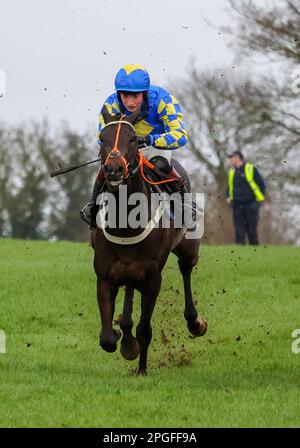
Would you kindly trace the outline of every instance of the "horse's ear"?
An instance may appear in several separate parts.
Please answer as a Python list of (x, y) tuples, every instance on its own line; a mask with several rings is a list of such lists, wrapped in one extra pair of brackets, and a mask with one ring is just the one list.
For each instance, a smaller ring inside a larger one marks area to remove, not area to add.
[(130, 122), (133, 125), (137, 122), (140, 117), (141, 113), (141, 111), (142, 110), (138, 109), (130, 115), (126, 117), (126, 120)]
[(108, 122), (113, 121), (114, 117), (110, 114), (106, 106), (104, 104), (101, 111), (101, 115), (102, 114), (105, 124), (110, 123)]

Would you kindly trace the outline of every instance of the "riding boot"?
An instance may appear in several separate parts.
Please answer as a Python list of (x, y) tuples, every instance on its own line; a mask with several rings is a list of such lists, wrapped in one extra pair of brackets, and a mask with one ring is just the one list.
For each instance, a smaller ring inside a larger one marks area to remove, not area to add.
[(199, 221), (199, 210), (197, 210), (197, 206), (195, 202), (189, 198), (185, 198), (184, 194), (188, 192), (185, 181), (176, 170), (173, 166), (171, 166), (172, 170), (171, 169), (170, 175), (175, 178), (179, 180), (178, 181), (173, 183), (176, 184), (171, 187), (176, 191), (174, 192), (180, 192), (182, 199), (183, 206), (190, 207), (191, 207), (192, 211), (192, 215), (191, 217), (192, 221), (188, 224), (195, 223), (198, 219)]
[(96, 217), (99, 207), (96, 203), (97, 199), (103, 188), (105, 179), (103, 169), (100, 169), (98, 174), (93, 188), (92, 195), (90, 200), (83, 208), (79, 213), (81, 219), (89, 224), (90, 230), (94, 230), (97, 227), (96, 222)]
[(169, 182), (165, 184), (170, 191), (173, 192), (179, 192), (183, 194), (183, 193), (187, 191), (185, 186), (185, 182), (184, 180), (177, 171), (169, 162), (165, 157), (161, 156), (155, 156), (150, 159), (151, 164), (152, 162), (156, 168), (163, 173), (168, 175), (176, 179), (177, 180), (173, 182)]

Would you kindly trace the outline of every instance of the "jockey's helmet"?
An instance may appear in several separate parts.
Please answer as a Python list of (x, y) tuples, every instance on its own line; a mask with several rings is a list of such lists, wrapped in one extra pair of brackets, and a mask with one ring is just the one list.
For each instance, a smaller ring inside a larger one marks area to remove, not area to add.
[(129, 64), (120, 69), (117, 74), (115, 80), (115, 89), (119, 92), (123, 91), (124, 92), (140, 92), (147, 91), (150, 86), (150, 77), (147, 71), (143, 66), (134, 64)]

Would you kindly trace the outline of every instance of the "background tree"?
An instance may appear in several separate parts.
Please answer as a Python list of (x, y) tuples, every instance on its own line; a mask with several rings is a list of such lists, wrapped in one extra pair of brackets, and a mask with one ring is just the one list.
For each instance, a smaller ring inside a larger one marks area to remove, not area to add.
[[(12, 129), (9, 131), (2, 130), (1, 135), (0, 152), (2, 176), (1, 177), (1, 211), (2, 221), (6, 214), (6, 220), (5, 228), (12, 238), (21, 238), (36, 239), (42, 237), (41, 225), (43, 218), (44, 203), (46, 196), (46, 188), (43, 180), (44, 176), (40, 169), (36, 149), (39, 143), (37, 135), (21, 127), (18, 129)], [(2, 222), (2, 232), (4, 231)]]
[[(236, 68), (216, 70), (214, 73), (197, 70), (194, 63), (186, 80), (177, 84), (176, 93), (184, 107), (186, 120), (188, 124), (190, 137), (190, 148), (196, 162), (197, 177), (203, 179), (201, 187), (206, 190), (206, 217), (210, 234), (205, 234), (208, 240), (226, 241), (226, 235), (230, 235), (231, 219), (222, 199), (227, 176), (225, 152), (238, 149), (259, 166), (267, 182), (268, 190), (268, 198), (262, 209), (261, 232), (264, 241), (270, 243), (300, 241), (300, 214), (299, 205), (300, 193), (299, 182), (300, 104), (299, 100), (300, 88), (300, 4), (294, 0), (284, 0), (262, 6), (259, 2), (228, 0), (233, 21), (231, 26), (222, 28), (229, 39), (230, 46), (235, 49), (238, 61), (246, 61), (247, 76), (244, 75), (243, 64)], [(270, 70), (270, 62), (278, 62), (274, 70)], [(299, 76), (299, 82), (293, 78), (297, 72)], [(269, 65), (263, 67), (258, 64), (264, 62)]]
[(252, 57), (253, 53), (259, 54), (265, 58), (268, 56), (275, 62), (280, 57), (283, 61), (298, 65), (300, 62), (300, 5), (299, 0), (281, 0), (278, 2), (267, 2), (263, 4), (252, 1), (248, 1), (228, 0), (230, 7), (229, 11), (233, 17), (233, 26), (221, 28), (230, 36), (230, 44), (236, 48), (238, 54), (243, 54)]
[(262, 117), (263, 121), (273, 126), (273, 134), (277, 139), (277, 144), (272, 147), (272, 151), (268, 166), (270, 171), (269, 176), (272, 182), (276, 181), (273, 190), (273, 199), (277, 204), (278, 211), (289, 222), (287, 226), (289, 239), (300, 242), (300, 209), (299, 205), (300, 193), (299, 183), (300, 175), (299, 145), (300, 141), (300, 2), (295, 0), (283, 0), (262, 5), (252, 1), (239, 2), (235, 0), (228, 0), (233, 19), (231, 27), (223, 27), (222, 31), (227, 34), (231, 47), (235, 48), (239, 59), (248, 58), (252, 59), (253, 66), (257, 66), (258, 62), (267, 64), (265, 71), (269, 71), (273, 61), (273, 73), (263, 79), (266, 90), (272, 98), (273, 108), (265, 112)]
[[(228, 166), (227, 153), (238, 150), (245, 154), (247, 158), (257, 164), (261, 169), (268, 182), (276, 183), (277, 178), (272, 179), (272, 172), (268, 168), (270, 158), (273, 167), (272, 153), (276, 146), (276, 155), (282, 157), (285, 151), (284, 147), (279, 148), (278, 136), (274, 134), (274, 124), (264, 118), (275, 108), (274, 99), (266, 87), (265, 82), (254, 81), (242, 74), (237, 74), (234, 66), (213, 72), (201, 72), (193, 65), (186, 80), (177, 83), (173, 88), (185, 111), (185, 119), (187, 123), (189, 134), (189, 145), (187, 149), (177, 154), (190, 158), (191, 152), (195, 163), (191, 166), (196, 167), (193, 174), (193, 183), (198, 190), (206, 192), (206, 241), (221, 242), (231, 242), (233, 237), (232, 226), (232, 214), (225, 200), (225, 193), (227, 186)], [(270, 242), (275, 236), (274, 232), (267, 234), (268, 227), (265, 225), (264, 240)], [(267, 204), (264, 212), (266, 216), (270, 215)]]
[(97, 167), (86, 167), (55, 178), (50, 178), (49, 172), (64, 166), (68, 166), (96, 158), (98, 148), (87, 135), (80, 135), (70, 131), (65, 123), (56, 133), (50, 132), (47, 122), (42, 122), (16, 128), (1, 128), (0, 135), (0, 235), (16, 238), (31, 239), (45, 239), (54, 238), (70, 240), (87, 240), (88, 234), (87, 226), (79, 219), (78, 212), (88, 200), (91, 193), (92, 184), (97, 171)]
[(12, 183), (12, 172), (13, 166), (12, 157), (12, 153), (10, 152), (9, 135), (8, 131), (3, 127), (0, 130), (0, 236), (5, 236), (9, 234), (8, 216), (7, 207), (10, 197), (9, 193), (12, 188), (11, 181)]
[[(91, 195), (92, 187), (98, 168), (95, 166), (88, 166), (69, 173), (64, 174), (51, 179), (48, 177), (48, 182), (53, 190), (53, 198), (51, 201), (51, 213), (49, 221), (49, 227), (53, 235), (59, 239), (80, 241), (81, 240), (86, 240), (88, 235), (88, 228), (80, 219), (78, 213), (81, 208), (87, 203)], [(40, 148), (40, 153), (46, 165), (49, 172), (62, 167), (70, 166), (88, 161), (96, 158), (98, 148), (89, 137), (87, 133), (82, 136), (71, 131), (66, 126), (57, 138), (54, 146), (50, 152), (47, 149), (46, 141)]]

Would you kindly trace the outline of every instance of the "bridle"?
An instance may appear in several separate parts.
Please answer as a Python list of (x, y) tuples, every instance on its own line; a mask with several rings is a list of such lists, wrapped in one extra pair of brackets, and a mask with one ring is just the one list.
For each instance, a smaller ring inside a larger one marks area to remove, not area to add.
[[(127, 161), (126, 157), (122, 155), (118, 147), (119, 140), (121, 128), (122, 124), (130, 126), (133, 130), (135, 134), (135, 140), (136, 138), (136, 132), (134, 127), (129, 121), (123, 120), (127, 115), (122, 115), (120, 120), (112, 121), (104, 125), (101, 132), (107, 127), (113, 125), (118, 125), (114, 146), (107, 156), (103, 165), (104, 167), (108, 165), (109, 161), (116, 159), (120, 159), (122, 161), (124, 168), (124, 177), (125, 179), (131, 176), (137, 172), (140, 166), (140, 161), (134, 169), (130, 169), (132, 162)], [(136, 150), (139, 148), (136, 142)]]
[[(177, 179), (160, 171), (156, 169), (160, 174), (163, 178), (163, 180), (157, 181), (153, 181), (146, 177), (144, 171), (145, 166), (151, 169), (156, 167), (144, 157), (141, 151), (138, 147), (137, 137), (135, 129), (133, 125), (129, 121), (123, 120), (127, 115), (122, 115), (120, 120), (112, 121), (104, 125), (101, 132), (107, 127), (113, 125), (117, 124), (118, 125), (115, 142), (113, 149), (109, 153), (103, 165), (104, 168), (108, 164), (110, 160), (119, 159), (122, 161), (124, 168), (124, 175), (123, 180), (134, 175), (139, 169), (143, 179), (149, 184), (154, 185), (158, 185), (166, 183), (171, 182), (177, 181)], [(131, 161), (128, 162), (126, 158), (123, 156), (118, 148), (118, 145), (121, 127), (122, 123), (128, 125), (133, 129), (135, 134), (134, 137), (136, 140), (136, 146), (134, 154), (135, 158)], [(137, 161), (137, 165), (133, 168), (132, 164)]]

